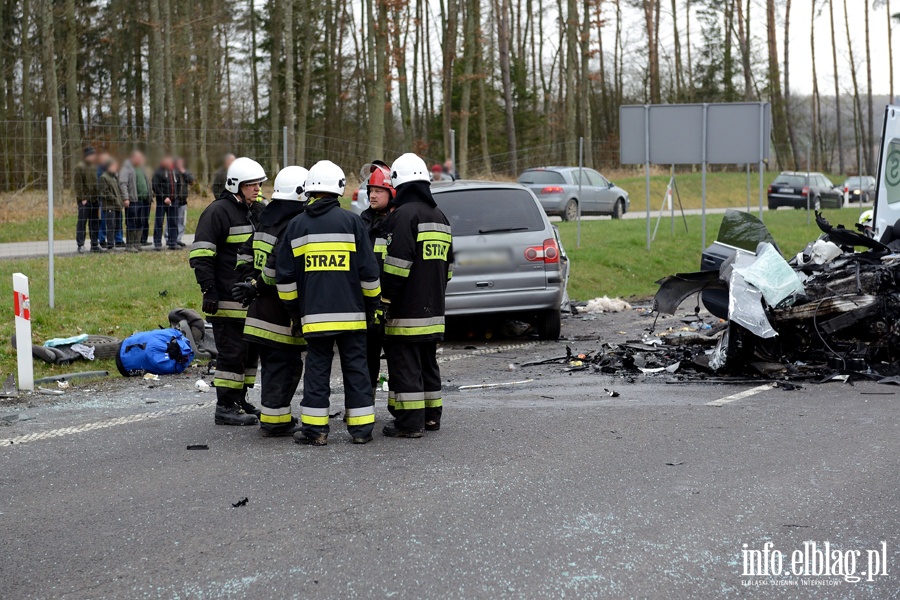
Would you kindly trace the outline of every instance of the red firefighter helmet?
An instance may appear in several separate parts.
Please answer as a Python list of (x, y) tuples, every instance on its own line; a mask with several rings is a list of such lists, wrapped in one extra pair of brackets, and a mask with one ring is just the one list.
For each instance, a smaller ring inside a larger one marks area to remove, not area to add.
[(372, 170), (367, 182), (367, 191), (372, 187), (380, 187), (388, 190), (392, 199), (395, 198), (396, 192), (391, 183), (391, 173), (389, 167), (373, 164), (371, 167)]

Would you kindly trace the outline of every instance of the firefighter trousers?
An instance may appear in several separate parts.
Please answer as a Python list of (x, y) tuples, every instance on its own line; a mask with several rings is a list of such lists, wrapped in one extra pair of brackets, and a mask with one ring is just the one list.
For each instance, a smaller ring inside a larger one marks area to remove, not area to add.
[(286, 430), (292, 428), (291, 402), (301, 380), (303, 369), (302, 355), (299, 348), (279, 348), (263, 344), (256, 345), (251, 343), (251, 346), (256, 346), (260, 358), (261, 368), (261, 414), (259, 419), (261, 428), (270, 431)]
[(243, 338), (244, 320), (234, 319), (217, 319), (213, 317), (209, 319), (212, 324), (215, 342), (218, 353), (214, 378), (218, 406), (235, 406), (245, 399), (247, 389), (255, 384), (258, 362), (257, 348), (249, 343)]
[(395, 417), (395, 426), (401, 430), (418, 431), (423, 430), (426, 422), (433, 422), (439, 426), (442, 413), (442, 387), (436, 352), (437, 342), (408, 342), (392, 338), (385, 341), (388, 362), (389, 382), (389, 409)]
[(373, 393), (377, 390), (380, 371), (382, 350), (384, 343), (384, 324), (370, 325), (367, 331), (367, 360), (369, 377)]
[(304, 377), (304, 391), (301, 403), (301, 420), (303, 433), (308, 439), (329, 434), (330, 379), (335, 343), (338, 348), (344, 387), (345, 419), (352, 437), (365, 437), (371, 435), (374, 428), (374, 403), (367, 365), (366, 331), (352, 331), (347, 333), (307, 338), (307, 353)]

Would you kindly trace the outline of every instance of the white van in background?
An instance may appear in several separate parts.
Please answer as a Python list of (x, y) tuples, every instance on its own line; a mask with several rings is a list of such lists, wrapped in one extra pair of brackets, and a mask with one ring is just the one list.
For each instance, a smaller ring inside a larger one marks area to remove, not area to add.
[(900, 183), (900, 106), (887, 105), (882, 135), (882, 144), (879, 158), (874, 220), (875, 238), (886, 243), (900, 238)]

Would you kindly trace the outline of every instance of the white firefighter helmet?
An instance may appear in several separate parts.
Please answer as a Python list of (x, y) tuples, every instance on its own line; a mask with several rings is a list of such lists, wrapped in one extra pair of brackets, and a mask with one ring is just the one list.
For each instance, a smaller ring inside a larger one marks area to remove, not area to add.
[(309, 196), (314, 193), (325, 193), (340, 196), (343, 194), (346, 183), (346, 179), (343, 170), (333, 162), (326, 160), (318, 162), (309, 169), (305, 187), (305, 193)]
[(859, 218), (858, 223), (864, 226), (872, 226), (874, 218), (874, 212), (871, 208), (862, 213)]
[(225, 187), (227, 191), (236, 194), (238, 193), (242, 184), (251, 183), (261, 183), (267, 180), (265, 171), (259, 163), (252, 159), (245, 157), (241, 157), (234, 160), (228, 169), (226, 183)]
[(420, 181), (429, 182), (429, 171), (423, 159), (414, 153), (406, 153), (397, 158), (391, 166), (391, 181), (392, 187), (396, 189), (403, 184), (415, 181)]
[(288, 166), (281, 170), (276, 177), (274, 183), (274, 190), (271, 197), (274, 200), (288, 200), (295, 201), (302, 200), (301, 195), (303, 194), (308, 174), (308, 170), (299, 166)]

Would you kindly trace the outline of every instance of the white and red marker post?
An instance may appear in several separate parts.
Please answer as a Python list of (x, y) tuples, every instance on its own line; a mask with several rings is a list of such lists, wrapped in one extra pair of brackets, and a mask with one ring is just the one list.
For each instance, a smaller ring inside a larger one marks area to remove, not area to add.
[(34, 391), (34, 379), (32, 349), (32, 334), (29, 289), (29, 282), (27, 277), (20, 273), (13, 273), (14, 306), (18, 371), (18, 386), (20, 390)]

